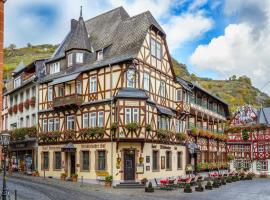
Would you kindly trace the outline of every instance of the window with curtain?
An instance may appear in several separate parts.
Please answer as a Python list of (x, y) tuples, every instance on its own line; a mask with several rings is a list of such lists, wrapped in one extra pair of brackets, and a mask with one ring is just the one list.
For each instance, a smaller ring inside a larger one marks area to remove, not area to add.
[(89, 126), (89, 113), (84, 113), (83, 116), (83, 128), (88, 128)]
[(103, 151), (98, 151), (98, 170), (105, 170), (106, 168), (106, 160), (105, 155), (106, 153), (104, 149), (104, 151), (102, 150)]
[(89, 86), (90, 90), (90, 93), (94, 93), (97, 92), (97, 77), (96, 76), (92, 76), (91, 78), (90, 76), (90, 88)]
[(160, 91), (160, 96), (165, 97), (166, 95), (166, 86), (164, 81), (161, 81), (160, 84), (159, 93)]
[(149, 91), (150, 89), (150, 75), (148, 73), (144, 73), (144, 78), (143, 82), (144, 86), (144, 90)]
[(91, 114), (90, 112), (90, 127), (96, 127), (96, 123), (97, 125), (96, 120), (96, 112), (92, 112)]
[(43, 132), (47, 132), (48, 130), (48, 128), (47, 119), (43, 119), (42, 126), (42, 128)]
[(99, 111), (98, 114), (98, 125), (99, 127), (103, 127), (104, 125), (104, 112), (103, 111)]
[(67, 116), (67, 130), (75, 130), (75, 125), (74, 116)]
[(55, 169), (61, 169), (61, 152), (54, 152), (55, 156), (54, 170)]
[(135, 70), (133, 69), (128, 69), (126, 75), (127, 73), (127, 87), (131, 88), (135, 88), (135, 83), (136, 79)]

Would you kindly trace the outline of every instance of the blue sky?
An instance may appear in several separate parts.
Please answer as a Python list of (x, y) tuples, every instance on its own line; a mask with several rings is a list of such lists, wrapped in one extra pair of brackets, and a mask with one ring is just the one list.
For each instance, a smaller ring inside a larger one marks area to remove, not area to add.
[[(269, 80), (270, 68), (268, 65), (270, 59), (268, 55), (269, 49), (267, 42), (270, 42), (270, 26), (269, 22), (270, 10), (270, 2), (267, 0), (261, 0), (259, 5), (256, 0), (26, 0), (13, 0), (7, 2), (5, 6), (5, 47), (13, 43), (20, 47), (24, 46), (28, 43), (35, 44), (59, 44), (68, 32), (71, 18), (78, 18), (80, 6), (83, 5), (83, 15), (85, 19), (90, 18), (119, 6), (123, 6), (131, 16), (150, 10), (153, 15), (165, 30), (170, 51), (174, 58), (188, 66), (189, 71), (197, 75), (217, 79), (227, 79), (234, 74), (238, 76), (246, 75), (250, 77), (253, 83), (257, 88), (261, 88)], [(265, 92), (270, 93), (270, 84), (263, 88)]]

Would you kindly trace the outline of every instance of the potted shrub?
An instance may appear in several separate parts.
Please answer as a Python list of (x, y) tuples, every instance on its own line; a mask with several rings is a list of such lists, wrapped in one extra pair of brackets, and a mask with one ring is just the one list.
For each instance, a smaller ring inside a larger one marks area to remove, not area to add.
[(67, 176), (67, 174), (65, 173), (61, 173), (60, 178), (62, 181), (66, 181), (65, 180)]
[(203, 182), (199, 181), (198, 180), (197, 187), (195, 187), (195, 191), (199, 192), (203, 192), (204, 190), (203, 186), (202, 188), (202, 183)]
[(188, 182), (185, 186), (184, 191), (186, 193), (192, 193), (192, 189), (190, 184)]
[(149, 186), (145, 188), (145, 192), (150, 193), (154, 192), (154, 189), (151, 182), (147, 185)]
[(71, 176), (72, 182), (77, 182), (78, 178), (78, 174), (72, 174)]
[(184, 133), (176, 133), (175, 136), (178, 141), (185, 141), (187, 139), (187, 135)]
[(141, 180), (141, 184), (145, 186), (148, 181), (148, 179), (146, 178), (144, 178)]
[(108, 176), (106, 176), (105, 179), (105, 186), (107, 187), (111, 187), (113, 179), (114, 178), (110, 175)]
[(150, 124), (146, 124), (146, 128), (145, 126), (146, 132), (148, 132), (152, 131), (152, 128)]
[(213, 187), (212, 186), (211, 182), (209, 180), (205, 186), (205, 189), (208, 190), (212, 190)]
[(105, 129), (102, 127), (95, 127), (95, 132), (96, 138), (104, 139), (103, 138), (105, 133)]
[(158, 129), (157, 132), (157, 138), (160, 139), (166, 139), (167, 137), (167, 130), (162, 129)]

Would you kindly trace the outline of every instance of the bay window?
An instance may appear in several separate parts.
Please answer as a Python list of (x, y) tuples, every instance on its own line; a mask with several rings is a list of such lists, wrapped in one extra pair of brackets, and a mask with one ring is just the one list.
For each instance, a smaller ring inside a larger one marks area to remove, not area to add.
[(139, 108), (125, 108), (125, 124), (126, 124), (133, 122), (137, 122), (138, 124), (139, 120)]
[(48, 130), (48, 128), (47, 119), (43, 119), (42, 126), (42, 128), (43, 132), (47, 132)]
[(48, 131), (50, 132), (54, 130), (54, 118), (53, 120), (52, 118), (48, 120)]

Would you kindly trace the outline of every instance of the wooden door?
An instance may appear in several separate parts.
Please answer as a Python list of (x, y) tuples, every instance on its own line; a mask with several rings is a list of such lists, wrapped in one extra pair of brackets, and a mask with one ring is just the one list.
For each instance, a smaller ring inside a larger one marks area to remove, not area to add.
[(126, 150), (124, 153), (124, 180), (135, 180), (135, 151), (133, 150)]

